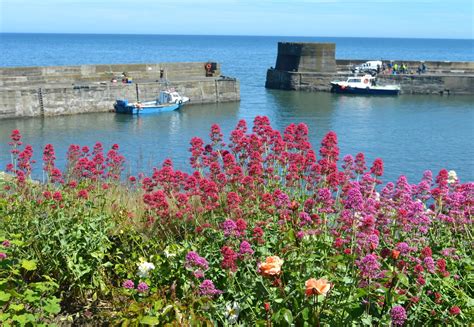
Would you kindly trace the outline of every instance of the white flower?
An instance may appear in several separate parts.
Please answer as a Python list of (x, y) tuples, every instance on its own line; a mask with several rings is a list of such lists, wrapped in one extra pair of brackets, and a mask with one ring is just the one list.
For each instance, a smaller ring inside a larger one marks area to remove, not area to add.
[(458, 180), (456, 172), (454, 170), (450, 170), (448, 173), (448, 182), (449, 184), (453, 184)]
[(376, 201), (380, 201), (380, 193), (376, 192), (375, 193), (375, 199)]
[(155, 269), (155, 266), (151, 263), (144, 261), (143, 261), (138, 264), (138, 273), (137, 273), (140, 278), (146, 278), (151, 270)]
[(239, 316), (240, 310), (240, 308), (237, 302), (232, 302), (234, 303), (228, 303), (226, 306), (226, 311), (225, 316), (230, 324), (233, 324), (237, 322)]

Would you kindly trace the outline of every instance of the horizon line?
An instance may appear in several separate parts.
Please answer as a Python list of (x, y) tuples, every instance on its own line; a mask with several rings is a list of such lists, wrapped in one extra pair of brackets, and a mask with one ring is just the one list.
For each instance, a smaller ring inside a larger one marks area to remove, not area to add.
[(445, 38), (423, 37), (413, 37), (391, 36), (320, 36), (288, 35), (258, 35), (236, 34), (164, 34), (142, 33), (95, 33), (87, 32), (89, 33), (79, 32), (9, 32), (5, 32), (1, 31), (0, 35), (5, 34), (39, 34), (62, 35), (114, 35), (118, 36), (122, 35), (137, 36), (196, 36), (239, 37), (279, 37), (312, 38), (353, 38), (396, 39), (417, 39), (440, 40), (457, 40), (474, 41), (474, 38)]

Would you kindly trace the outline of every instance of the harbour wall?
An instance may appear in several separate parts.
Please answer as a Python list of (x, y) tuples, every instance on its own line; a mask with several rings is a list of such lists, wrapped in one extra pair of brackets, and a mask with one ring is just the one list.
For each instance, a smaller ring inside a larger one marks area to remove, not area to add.
[[(448, 95), (452, 94), (465, 95), (474, 94), (474, 75), (448, 74), (409, 74), (387, 75), (380, 74), (376, 76), (380, 84), (400, 84), (402, 94), (435, 94)], [(330, 82), (336, 80), (345, 80), (350, 76), (354, 76), (350, 72), (328, 73), (313, 73), (280, 71), (272, 69), (267, 71), (266, 87), (272, 89), (312, 91), (325, 91), (329, 92), (331, 88)]]
[[(280, 42), (278, 46), (278, 54), (275, 68), (271, 68), (267, 70), (266, 82), (265, 87), (272, 89), (317, 91), (331, 91), (330, 81), (343, 80), (352, 75), (351, 67), (370, 60), (335, 59), (335, 44), (327, 43), (292, 43)], [(376, 76), (382, 84), (400, 84), (402, 94), (474, 94), (474, 62), (423, 61), (393, 60), (383, 60), (387, 65), (389, 62), (407, 65), (407, 73), (394, 75), (381, 73)], [(417, 74), (417, 69), (423, 62), (428, 70), (422, 74)]]
[[(0, 68), (0, 118), (44, 116), (85, 113), (90, 112), (104, 112), (113, 110), (113, 102), (119, 98), (125, 98), (133, 102), (140, 100), (143, 101), (155, 99), (160, 90), (172, 88), (191, 99), (191, 104), (240, 101), (240, 85), (236, 79), (227, 77), (221, 75), (221, 68), (218, 63), (199, 63), (168, 63), (146, 64), (100, 65), (65, 66), (51, 67), (22, 67)], [(122, 83), (122, 78), (129, 78), (133, 83)], [(207, 64), (212, 64), (212, 69), (206, 69)]]

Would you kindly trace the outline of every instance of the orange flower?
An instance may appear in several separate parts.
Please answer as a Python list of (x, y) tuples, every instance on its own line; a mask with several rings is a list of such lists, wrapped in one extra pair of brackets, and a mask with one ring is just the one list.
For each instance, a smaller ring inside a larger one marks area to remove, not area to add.
[(400, 251), (396, 250), (392, 250), (391, 254), (392, 258), (396, 260), (396, 258), (397, 260), (400, 254)]
[(259, 268), (260, 272), (263, 276), (276, 276), (280, 274), (281, 272), (281, 267), (284, 261), (280, 258), (277, 256), (271, 256), (267, 258), (265, 262), (259, 264)]
[(311, 278), (305, 282), (306, 290), (306, 295), (308, 296), (316, 294), (325, 296), (331, 288), (331, 284), (325, 279), (320, 279), (316, 280), (315, 278)]

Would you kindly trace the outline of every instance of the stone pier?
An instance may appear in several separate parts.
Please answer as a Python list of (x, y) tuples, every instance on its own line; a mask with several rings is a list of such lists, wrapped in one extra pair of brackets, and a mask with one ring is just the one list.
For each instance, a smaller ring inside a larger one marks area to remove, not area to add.
[[(115, 100), (119, 98), (125, 98), (131, 101), (143, 101), (155, 99), (160, 90), (172, 88), (191, 99), (190, 105), (194, 104), (239, 101), (240, 97), (240, 85), (236, 79), (227, 77), (221, 75), (221, 68), (218, 63), (165, 63), (143, 64), (103, 65), (63, 66), (55, 67), (18, 67), (0, 68), (0, 118), (43, 116), (111, 111)], [(132, 83), (122, 83), (122, 78), (128, 78)]]

